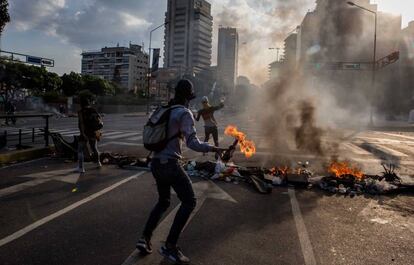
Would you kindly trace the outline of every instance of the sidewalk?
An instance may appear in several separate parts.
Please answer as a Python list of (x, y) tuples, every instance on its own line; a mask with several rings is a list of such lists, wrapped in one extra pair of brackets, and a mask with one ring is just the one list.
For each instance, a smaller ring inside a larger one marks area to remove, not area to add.
[(17, 150), (19, 149), (12, 149), (4, 148), (0, 150), (0, 166), (5, 166), (3, 165), (13, 163), (20, 162), (30, 160), (46, 156), (52, 153), (53, 149), (53, 146), (46, 147), (43, 145), (37, 145), (30, 148)]

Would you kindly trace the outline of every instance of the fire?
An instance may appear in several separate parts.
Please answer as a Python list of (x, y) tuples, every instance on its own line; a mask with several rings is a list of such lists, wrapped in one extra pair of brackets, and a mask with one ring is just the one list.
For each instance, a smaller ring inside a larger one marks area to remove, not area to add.
[(355, 177), (356, 179), (361, 180), (364, 178), (364, 173), (358, 168), (354, 166), (352, 166), (347, 162), (337, 162), (333, 161), (330, 165), (328, 169), (329, 172), (335, 174), (336, 178), (341, 178), (347, 175), (351, 175)]
[(288, 166), (284, 166), (282, 167), (275, 167), (271, 169), (270, 170), (270, 174), (275, 176), (278, 175), (287, 175), (290, 171), (289, 167)]
[(240, 148), (240, 151), (245, 154), (246, 158), (252, 157), (256, 152), (255, 142), (248, 140), (246, 134), (242, 132), (238, 131), (237, 127), (235, 126), (229, 125), (225, 130), (225, 134), (229, 136), (231, 136), (237, 139), (238, 140), (238, 144)]

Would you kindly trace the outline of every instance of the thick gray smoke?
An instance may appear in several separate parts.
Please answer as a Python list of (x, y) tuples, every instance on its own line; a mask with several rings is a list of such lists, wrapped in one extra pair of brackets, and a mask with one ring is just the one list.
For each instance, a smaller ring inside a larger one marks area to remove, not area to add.
[(239, 32), (240, 41), (239, 50), (239, 75), (243, 75), (248, 77), (256, 84), (263, 84), (268, 78), (268, 68), (267, 64), (276, 59), (276, 52), (268, 49), (271, 47), (278, 47), (283, 48), (283, 41), (286, 37), (288, 33), (295, 29), (305, 14), (308, 9), (312, 8), (314, 4), (314, 0), (216, 0), (212, 2), (215, 30), (217, 30), (217, 26), (230, 27), (236, 27)]

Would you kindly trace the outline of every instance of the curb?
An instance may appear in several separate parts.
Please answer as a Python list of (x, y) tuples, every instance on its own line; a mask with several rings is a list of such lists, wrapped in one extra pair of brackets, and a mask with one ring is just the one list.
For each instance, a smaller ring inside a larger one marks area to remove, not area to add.
[(4, 165), (5, 164), (19, 162), (29, 160), (46, 156), (51, 153), (52, 149), (52, 147), (44, 147), (40, 148), (32, 148), (25, 150), (18, 150), (9, 152), (4, 154), (0, 154), (0, 165)]

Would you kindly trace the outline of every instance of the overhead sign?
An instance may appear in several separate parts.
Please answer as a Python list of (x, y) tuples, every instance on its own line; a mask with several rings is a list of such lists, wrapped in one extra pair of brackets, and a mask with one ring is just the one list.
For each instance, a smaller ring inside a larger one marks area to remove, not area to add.
[(342, 69), (345, 70), (360, 70), (361, 68), (361, 64), (359, 63), (346, 63), (342, 64)]
[(395, 51), (397, 52), (394, 52), (385, 57), (378, 60), (376, 65), (377, 69), (380, 69), (385, 67), (393, 63), (394, 63), (399, 60), (400, 55), (399, 51)]
[(42, 58), (41, 64), (44, 66), (46, 66), (53, 67), (54, 65), (54, 60)]
[(0, 55), (2, 59), (11, 61), (16, 62), (38, 65), (49, 67), (54, 67), (54, 60), (52, 59), (45, 58), (19, 53), (1, 50), (0, 51)]
[(42, 58), (37, 57), (27, 56), (26, 58), (26, 62), (32, 64), (42, 65), (41, 64), (42, 62)]
[(54, 60), (45, 58), (30, 56), (26, 56), (26, 63), (38, 65), (50, 67), (53, 67), (54, 65)]

